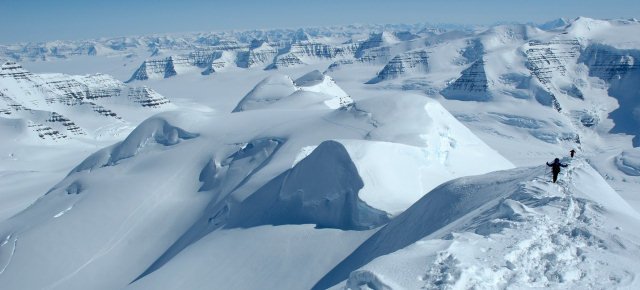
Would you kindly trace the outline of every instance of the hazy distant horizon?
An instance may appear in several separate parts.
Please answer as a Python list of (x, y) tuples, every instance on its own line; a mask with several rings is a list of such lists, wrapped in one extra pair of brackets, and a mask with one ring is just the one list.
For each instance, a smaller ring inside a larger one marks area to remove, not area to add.
[(640, 11), (640, 2), (627, 0), (598, 1), (592, 0), (541, 1), (516, 3), (497, 0), (478, 1), (468, 0), (434, 0), (430, 1), (408, 0), (393, 1), (371, 0), (367, 1), (359, 0), (345, 1), (327, 0), (321, 3), (304, 3), (288, 0), (258, 1), (244, 1), (240, 3), (229, 3), (222, 1), (189, 0), (177, 2), (144, 0), (132, 1), (118, 0), (99, 2), (72, 0), (61, 1), (29, 0), (20, 1), (0, 0), (0, 11), (4, 12), (0, 20), (0, 44), (62, 40), (76, 40), (156, 34), (172, 34), (217, 31), (335, 26), (358, 24), (411, 24), (418, 23), (472, 25), (492, 25), (498, 23), (542, 23), (559, 18), (571, 19), (580, 16), (602, 19), (625, 19), (638, 17), (632, 13)]

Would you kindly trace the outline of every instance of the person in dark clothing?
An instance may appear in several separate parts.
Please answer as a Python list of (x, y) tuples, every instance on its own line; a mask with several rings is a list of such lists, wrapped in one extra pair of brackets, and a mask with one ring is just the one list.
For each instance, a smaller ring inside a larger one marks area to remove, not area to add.
[(570, 149), (570, 156), (573, 158), (576, 152), (573, 148), (571, 151)]
[(569, 165), (567, 164), (562, 164), (559, 159), (560, 158), (555, 158), (554, 162), (550, 164), (547, 161), (546, 165), (550, 167), (552, 167), (553, 181), (553, 183), (556, 183), (558, 174), (560, 173), (560, 168), (562, 167), (566, 167)]

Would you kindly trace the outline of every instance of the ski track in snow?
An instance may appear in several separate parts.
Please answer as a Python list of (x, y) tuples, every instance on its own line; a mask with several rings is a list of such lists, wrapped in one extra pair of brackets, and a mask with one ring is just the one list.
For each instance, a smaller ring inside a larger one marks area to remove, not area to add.
[[(99, 251), (92, 257), (72, 272), (53, 283), (49, 286), (42, 289), (54, 289), (66, 281), (67, 281), (76, 275), (97, 259), (107, 254), (120, 244), (134, 228), (143, 221), (145, 217), (151, 213), (163, 200), (167, 198), (170, 194), (164, 193), (166, 187), (174, 182), (180, 174), (182, 172), (188, 167), (200, 160), (200, 156), (197, 154), (193, 154), (190, 162), (182, 162), (183, 166), (179, 170), (175, 170), (176, 173), (171, 178), (167, 179), (154, 190), (155, 194), (145, 198), (125, 219), (121, 224), (118, 229)], [(199, 150), (196, 152), (200, 152), (207, 144), (199, 145)], [(152, 203), (151, 206), (147, 204)]]
[[(0, 271), (0, 275), (2, 275), (8, 267), (10, 264), (16, 251), (17, 243), (17, 237), (15, 238), (13, 238), (12, 249), (10, 254), (9, 255), (5, 264)], [(4, 242), (0, 245), (0, 247), (2, 247), (9, 243), (9, 239), (10, 241), (12, 237), (12, 235), (8, 235)]]
[(73, 205), (69, 206), (69, 207), (53, 216), (53, 218), (57, 218), (62, 216), (72, 209), (74, 205)]

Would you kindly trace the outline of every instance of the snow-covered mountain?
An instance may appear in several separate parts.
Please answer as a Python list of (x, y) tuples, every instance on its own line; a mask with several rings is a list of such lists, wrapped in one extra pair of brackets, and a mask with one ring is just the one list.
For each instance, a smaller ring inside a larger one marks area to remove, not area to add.
[[(266, 225), (296, 225), (309, 224), (345, 230), (367, 230), (381, 225), (416, 201), (423, 193), (452, 178), (512, 167), (511, 163), (483, 143), (436, 102), (417, 96), (399, 96), (392, 100), (381, 97), (342, 107), (267, 107), (224, 114), (171, 113), (157, 116), (143, 122), (123, 141), (93, 154), (70, 172), (68, 176), (26, 210), (3, 223), (2, 235), (9, 238), (2, 248), (4, 263), (3, 283), (12, 287), (96, 287), (121, 288), (134, 281), (152, 281), (156, 271), (165, 267), (192, 245), (209, 235), (222, 231)], [(39, 263), (44, 271), (52, 271), (44, 277), (39, 270), (32, 272), (38, 279), (11, 272), (20, 268), (14, 265), (34, 263), (32, 254), (17, 250), (17, 244), (26, 245), (31, 243), (46, 245), (50, 251), (38, 254), (42, 260), (66, 262), (53, 268), (48, 263)], [(316, 71), (296, 80), (301, 89), (316, 88), (323, 96), (333, 94), (339, 88), (326, 85), (327, 77)], [(58, 232), (76, 222), (86, 209), (93, 212), (95, 220), (84, 220), (74, 234), (44, 238), (40, 234)], [(70, 257), (64, 249), (72, 240), (86, 248)], [(476, 160), (486, 160), (483, 166), (468, 167), (461, 161), (472, 156)], [(89, 273), (104, 273), (109, 284), (96, 284)], [(403, 114), (391, 108), (396, 106), (413, 108)], [(130, 247), (147, 249), (136, 254), (129, 252)], [(316, 95), (302, 94), (291, 98), (316, 98)], [(147, 235), (156, 231), (157, 239), (149, 240)], [(384, 159), (390, 166), (374, 165)], [(85, 264), (87, 258), (101, 262)], [(159, 227), (159, 220), (172, 221)], [(106, 270), (121, 264), (118, 271)], [(136, 173), (141, 166), (147, 169)]]
[(237, 105), (233, 112), (260, 109), (267, 107), (272, 108), (279, 107), (284, 109), (301, 108), (309, 109), (320, 105), (321, 109), (327, 107), (332, 109), (347, 108), (353, 104), (353, 100), (334, 82), (332, 78), (316, 70), (315, 70), (297, 79), (295, 82), (288, 76), (275, 74), (263, 80), (246, 95)]
[[(37, 72), (33, 74), (12, 60), (3, 63), (0, 73), (0, 134), (8, 136), (0, 148), (0, 283), (10, 289), (447, 289), (539, 288), (568, 289), (599, 288), (638, 289), (640, 237), (634, 230), (640, 226), (640, 159), (639, 87), (640, 23), (634, 20), (602, 20), (579, 18), (536, 25), (512, 24), (472, 28), (395, 25), (204, 33), (175, 36), (154, 36), (2, 46), (0, 53)], [(546, 162), (559, 156), (565, 164), (557, 183), (552, 183)], [(104, 74), (85, 74), (88, 64), (104, 70)], [(575, 158), (566, 157), (571, 148), (578, 152)], [(57, 68), (66, 73), (45, 73)]]
[(8, 61), (0, 63), (0, 129), (3, 139), (0, 149), (2, 153), (0, 160), (0, 186), (3, 192), (0, 201), (5, 206), (0, 209), (0, 219), (6, 218), (25, 208), (62, 177), (69, 169), (98, 148), (108, 145), (121, 139), (146, 118), (159, 112), (175, 109), (174, 105), (166, 98), (147, 86), (129, 86), (106, 74), (78, 75), (32, 73), (25, 69), (18, 63)]
[[(20, 64), (13, 62), (5, 62), (0, 67), (0, 109), (3, 119), (20, 127), (20, 135), (14, 138), (27, 138), (33, 136), (48, 140), (56, 140), (86, 136), (98, 138), (113, 138), (118, 130), (118, 124), (123, 127), (130, 123), (128, 119), (139, 120), (171, 107), (170, 101), (147, 86), (140, 87), (128, 86), (108, 75), (101, 74), (80, 76), (57, 74), (34, 74), (24, 69)], [(108, 132), (103, 130), (108, 128)]]

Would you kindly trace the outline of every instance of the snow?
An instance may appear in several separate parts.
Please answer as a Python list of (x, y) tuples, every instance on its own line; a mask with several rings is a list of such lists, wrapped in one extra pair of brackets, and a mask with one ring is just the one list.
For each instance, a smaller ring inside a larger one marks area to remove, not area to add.
[(206, 237), (176, 257), (170, 264), (130, 285), (126, 289), (207, 289), (212, 285), (226, 289), (253, 289), (264, 288), (309, 289), (320, 277), (319, 273), (327, 271), (345, 255), (352, 251), (355, 246), (371, 235), (371, 231), (357, 232), (348, 232), (332, 229), (316, 229), (308, 225), (288, 225), (286, 226), (262, 226), (246, 229), (236, 229), (224, 230)]
[(638, 234), (629, 228), (640, 223), (640, 215), (621, 199), (592, 168), (582, 160), (573, 160), (557, 185), (550, 183), (543, 167), (516, 169), (452, 181), (431, 192), (400, 216), (374, 235), (322, 279), (314, 288), (323, 289), (345, 278), (338, 288), (343, 287), (354, 289), (366, 285), (383, 288), (430, 288), (439, 287), (486, 289), (508, 287), (539, 287), (563, 289), (610, 287), (637, 288), (635, 274), (627, 270), (636, 263), (634, 258), (625, 255), (629, 250), (637, 254), (638, 248), (628, 249)]
[[(514, 24), (469, 28), (420, 25), (355, 25), (342, 27), (243, 31), (147, 36), (0, 46), (4, 59), (0, 73), (0, 228), (0, 285), (9, 289), (435, 289), (549, 288), (554, 289), (638, 289), (640, 182), (637, 123), (638, 21), (580, 19), (561, 19), (538, 26)], [(561, 172), (558, 183), (552, 183), (545, 162), (556, 158), (571, 164)], [(158, 78), (129, 78), (147, 60), (160, 66), (143, 72)], [(576, 149), (576, 158), (567, 157), (570, 149)]]
[(259, 109), (266, 107), (275, 108), (298, 108), (309, 107), (320, 104), (332, 109), (337, 109), (353, 103), (353, 101), (330, 77), (322, 74), (317, 69), (306, 74), (299, 78), (294, 82), (289, 76), (283, 75), (273, 75), (268, 77), (262, 81), (241, 100), (233, 111), (235, 112)]
[(242, 202), (230, 215), (227, 227), (241, 227), (246, 228), (266, 224), (278, 225), (289, 224), (315, 224), (319, 227), (334, 228), (348, 230), (371, 229), (379, 226), (389, 221), (386, 213), (371, 207), (358, 198), (358, 193), (364, 184), (346, 150), (341, 144), (334, 141), (324, 141), (313, 152), (294, 167), (268, 183)]
[(628, 175), (635, 176), (640, 176), (640, 149), (634, 148), (634, 149), (625, 150), (621, 154), (617, 156), (615, 160), (617, 168), (621, 171)]
[(250, 92), (245, 96), (233, 111), (235, 112), (259, 108), (265, 105), (268, 105), (275, 102), (284, 96), (288, 96), (298, 90), (291, 78), (285, 75), (273, 75), (263, 80)]

